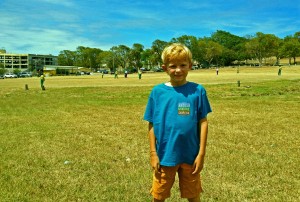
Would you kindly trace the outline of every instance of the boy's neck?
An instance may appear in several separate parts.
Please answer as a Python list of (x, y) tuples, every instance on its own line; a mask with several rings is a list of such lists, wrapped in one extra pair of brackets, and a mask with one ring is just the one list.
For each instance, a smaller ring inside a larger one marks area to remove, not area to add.
[(165, 85), (168, 86), (173, 87), (177, 87), (185, 85), (185, 84), (189, 82), (187, 81), (186, 81), (183, 83), (178, 84), (176, 83), (172, 83), (169, 81), (170, 82), (166, 82)]

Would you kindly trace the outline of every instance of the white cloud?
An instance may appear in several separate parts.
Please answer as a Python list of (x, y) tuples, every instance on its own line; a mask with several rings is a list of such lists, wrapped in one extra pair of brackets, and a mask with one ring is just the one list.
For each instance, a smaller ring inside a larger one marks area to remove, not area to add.
[(95, 45), (94, 42), (82, 37), (78, 37), (73, 33), (61, 30), (53, 29), (46, 29), (33, 28), (26, 30), (21, 30), (23, 31), (17, 29), (13, 30), (14, 34), (10, 35), (3, 36), (7, 39), (6, 48), (8, 52), (21, 53), (25, 53), (48, 54), (50, 53), (55, 55), (56, 54), (63, 50), (74, 50), (80, 45), (92, 46)]

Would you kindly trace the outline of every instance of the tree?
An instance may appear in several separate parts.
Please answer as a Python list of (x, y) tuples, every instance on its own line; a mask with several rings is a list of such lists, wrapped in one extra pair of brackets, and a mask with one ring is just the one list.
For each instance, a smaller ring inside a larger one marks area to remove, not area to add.
[(248, 40), (245, 38), (237, 36), (225, 31), (218, 30), (212, 34), (211, 39), (213, 41), (218, 43), (224, 47), (231, 50), (238, 51), (240, 50), (240, 44), (244, 43)]
[(248, 40), (246, 38), (237, 36), (225, 31), (217, 30), (216, 32), (212, 34), (211, 39), (215, 42), (219, 43), (221, 45), (225, 48), (221, 57), (224, 65), (230, 65), (232, 61), (245, 59), (245, 53), (244, 55), (245, 49), (245, 44)]
[(202, 61), (202, 65), (204, 62), (204, 66), (209, 65), (207, 66), (211, 66), (214, 61), (218, 66), (220, 56), (221, 56), (224, 49), (220, 44), (208, 39), (203, 39), (199, 41), (199, 45), (201, 52), (201, 53), (203, 56)]
[(44, 63), (44, 61), (40, 58), (32, 58), (30, 62), (30, 65), (29, 70), (32, 71), (42, 71)]
[(153, 67), (152, 64), (151, 59), (151, 55), (152, 57), (153, 51), (151, 49), (148, 49), (144, 50), (141, 54), (141, 59), (144, 67), (145, 67), (149, 70)]
[(13, 73), (17, 75), (20, 74), (21, 70), (22, 69), (16, 68), (14, 68), (13, 71)]
[(97, 59), (100, 53), (103, 52), (101, 49), (95, 48), (89, 48), (85, 51), (87, 51), (88, 57), (89, 66), (91, 70), (93, 69), (97, 71), (98, 69), (99, 67), (100, 69), (100, 63), (97, 62)]
[(221, 65), (230, 65), (234, 60), (259, 59), (259, 66), (270, 57), (276, 56), (278, 64), (281, 56), (294, 58), (294, 63), (296, 63), (296, 57), (299, 56), (300, 31), (295, 33), (294, 36), (288, 36), (283, 40), (272, 34), (265, 34), (261, 32), (257, 32), (254, 36), (245, 36), (243, 37), (237, 36), (225, 31), (218, 30), (209, 37), (199, 38), (188, 35), (183, 35), (177, 38), (173, 38), (170, 42), (163, 41), (158, 39), (152, 42), (151, 48), (145, 50), (142, 44), (136, 43), (130, 48), (124, 45), (114, 46), (108, 51), (102, 51), (101, 49), (78, 46), (75, 52), (67, 50), (61, 51), (58, 57), (58, 63), (61, 65), (73, 65), (97, 69), (106, 64), (108, 68), (120, 67), (124, 68), (133, 67), (139, 68), (143, 66), (150, 68), (161, 66), (161, 55), (163, 50), (168, 44), (176, 42), (186, 45), (192, 52), (194, 62), (203, 65), (210, 65), (214, 64)]
[(0, 63), (0, 75), (2, 75), (6, 73), (6, 70), (3, 63)]
[(161, 55), (164, 49), (168, 44), (168, 42), (163, 41), (156, 39), (158, 40), (155, 40), (152, 44), (151, 49), (153, 54), (152, 55), (150, 59), (152, 63), (153, 64), (158, 65), (160, 67), (162, 62), (161, 57)]
[(111, 51), (101, 51), (103, 52), (99, 53), (96, 59), (96, 61), (98, 64), (100, 68), (105, 66), (111, 70), (113, 69), (113, 55)]
[(227, 47), (222, 47), (221, 49), (221, 53), (218, 57), (218, 64), (223, 66), (227, 66), (231, 65), (233, 61), (237, 59), (237, 52), (234, 51), (234, 50), (226, 48)]
[(91, 48), (87, 47), (79, 46), (76, 51), (76, 64), (77, 66), (90, 68), (91, 70), (93, 69), (97, 69), (100, 67), (98, 63), (97, 64), (97, 59), (98, 55), (102, 52), (102, 50), (97, 48)]
[(194, 48), (192, 47), (196, 44), (193, 42), (197, 41), (197, 38), (193, 36), (184, 35), (182, 36), (177, 38), (173, 38), (171, 41), (171, 43), (179, 43), (183, 44), (189, 48), (191, 50)]
[(284, 57), (288, 57), (289, 59), (289, 64), (291, 64), (291, 58), (295, 59), (294, 60), (294, 64), (296, 64), (296, 57), (300, 55), (300, 41), (297, 37), (297, 35), (293, 35), (295, 36), (287, 36), (284, 38), (282, 46), (280, 48), (280, 52)]
[(294, 38), (298, 39), (299, 43), (300, 41), (300, 30), (298, 33), (297, 31), (294, 35)]
[(57, 59), (58, 61), (58, 65), (65, 66), (74, 66), (76, 62), (76, 52), (68, 50), (62, 50), (64, 51), (60, 51), (60, 52)]
[(116, 70), (116, 67), (120, 66), (124, 69), (126, 69), (127, 65), (129, 61), (130, 52), (130, 48), (124, 45), (118, 45), (120, 46), (115, 46), (111, 48), (111, 50), (113, 54), (114, 67)]
[(141, 58), (142, 58), (142, 54), (144, 47), (143, 45), (139, 44), (135, 43), (137, 44), (133, 44), (132, 50), (131, 48), (129, 55), (130, 53), (130, 65), (134, 67), (134, 68), (138, 68), (138, 69), (142, 67), (143, 65)]
[(197, 38), (193, 36), (183, 35), (183, 36), (176, 38), (174, 38), (170, 41), (173, 43), (179, 43), (183, 44), (189, 48), (192, 53), (193, 57), (193, 60), (197, 63), (199, 63), (201, 57), (199, 57), (200, 55), (199, 50), (199, 46)]
[(279, 38), (272, 34), (264, 34), (260, 32), (257, 32), (255, 37), (251, 39), (250, 40), (250, 41), (246, 43), (246, 49), (250, 56), (253, 57), (257, 58), (259, 62), (259, 66), (262, 66), (263, 59), (268, 58), (266, 57), (276, 56), (278, 55), (278, 51), (280, 42)]

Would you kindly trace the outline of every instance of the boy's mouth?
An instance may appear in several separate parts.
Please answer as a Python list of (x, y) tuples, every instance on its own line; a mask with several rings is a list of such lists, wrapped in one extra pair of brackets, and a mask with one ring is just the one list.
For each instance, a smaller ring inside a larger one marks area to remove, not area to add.
[(182, 77), (184, 75), (179, 74), (178, 76), (178, 74), (173, 76), (178, 77)]

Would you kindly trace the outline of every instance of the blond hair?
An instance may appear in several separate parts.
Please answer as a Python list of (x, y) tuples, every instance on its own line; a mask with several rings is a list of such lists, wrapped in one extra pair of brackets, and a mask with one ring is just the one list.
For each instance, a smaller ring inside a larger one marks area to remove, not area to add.
[(192, 54), (190, 50), (184, 45), (179, 43), (174, 43), (170, 45), (166, 47), (165, 47), (162, 53), (161, 57), (163, 64), (168, 65), (171, 60), (175, 60), (180, 59), (189, 61), (190, 64), (192, 64)]

